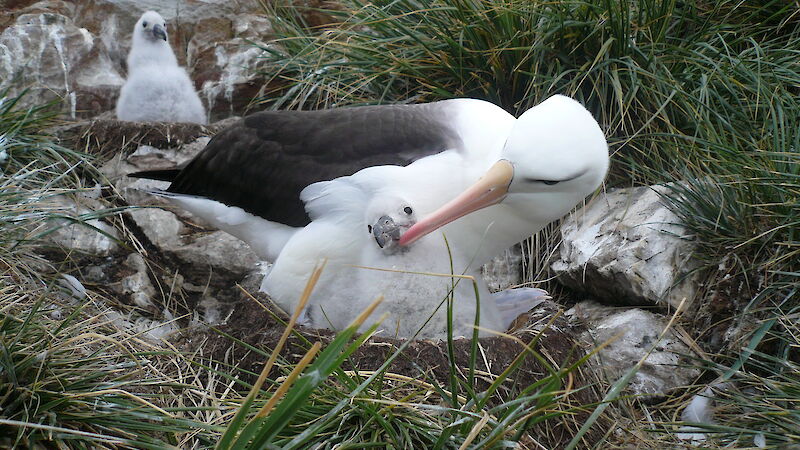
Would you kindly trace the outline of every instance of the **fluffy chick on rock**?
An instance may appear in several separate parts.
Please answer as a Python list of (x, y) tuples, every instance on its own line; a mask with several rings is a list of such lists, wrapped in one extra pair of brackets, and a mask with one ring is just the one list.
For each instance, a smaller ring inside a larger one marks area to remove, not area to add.
[(136, 24), (133, 32), (131, 49), (127, 59), (128, 77), (121, 90), (119, 99), (116, 106), (116, 115), (119, 120), (130, 121), (185, 122), (207, 124), (206, 113), (192, 82), (184, 69), (179, 66), (168, 41), (165, 21), (157, 12), (149, 11), (143, 14)]

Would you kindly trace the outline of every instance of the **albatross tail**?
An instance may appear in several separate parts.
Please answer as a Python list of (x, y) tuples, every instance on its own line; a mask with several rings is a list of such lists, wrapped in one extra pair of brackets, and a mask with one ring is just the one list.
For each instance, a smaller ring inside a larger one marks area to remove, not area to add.
[(180, 168), (170, 168), (172, 169), (153, 170), (143, 171), (131, 173), (127, 175), (128, 177), (135, 178), (149, 179), (154, 180), (171, 182), (175, 180), (177, 176), (180, 172)]
[(166, 198), (181, 208), (206, 221), (215, 227), (247, 243), (259, 258), (272, 262), (276, 260), (286, 243), (300, 228), (290, 226), (270, 221), (249, 213), (238, 207), (226, 205), (216, 201), (197, 196), (173, 193), (161, 190), (144, 190), (150, 194)]

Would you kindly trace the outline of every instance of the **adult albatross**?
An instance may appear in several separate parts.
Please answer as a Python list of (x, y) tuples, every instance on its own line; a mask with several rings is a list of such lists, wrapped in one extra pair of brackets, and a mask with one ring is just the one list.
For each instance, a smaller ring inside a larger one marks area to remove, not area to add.
[[(276, 262), (261, 286), (283, 307), (291, 311), (315, 263), (324, 257), (329, 262), (305, 315), (307, 324), (342, 328), (377, 294), (387, 296), (381, 308), (391, 316), (386, 325), (387, 335), (413, 336), (452, 287), (451, 279), (398, 272), (379, 272), (353, 267), (359, 265), (416, 272), (476, 274), (482, 262), (566, 213), (601, 183), (609, 162), (604, 136), (591, 116), (578, 102), (556, 95), (516, 119), (490, 103), (463, 98), (422, 105), (367, 107), (300, 113), (260, 113), (217, 135), (199, 155), (182, 170), (139, 174), (173, 181), (166, 194), (173, 201), (248, 242), (262, 255)], [(507, 184), (502, 203), (459, 211), (472, 213), (452, 223), (439, 220), (437, 209), (481, 177), (498, 160), (507, 161), (505, 172), (514, 171)], [(455, 335), (469, 335), (477, 307), (471, 284), (463, 281), (455, 287)], [(502, 332), (507, 324), (479, 277), (481, 327)], [(442, 337), (446, 328), (442, 308), (418, 337)], [(412, 244), (399, 236), (420, 236), (440, 226), (449, 239), (449, 248), (441, 238), (428, 236)], [(414, 228), (421, 217), (425, 229)]]
[(427, 104), (370, 106), (311, 111), (263, 111), (248, 116), (215, 135), (198, 155), (182, 168), (138, 172), (128, 176), (172, 182), (164, 195), (183, 208), (248, 243), (261, 258), (275, 262), (289, 237), (312, 222), (300, 193), (311, 184), (353, 174), (364, 168), (389, 165), (405, 166), (419, 159), (447, 151), (464, 163), (479, 160), (504, 139), (514, 122), (514, 117), (499, 107), (488, 102), (471, 99), (452, 99)]

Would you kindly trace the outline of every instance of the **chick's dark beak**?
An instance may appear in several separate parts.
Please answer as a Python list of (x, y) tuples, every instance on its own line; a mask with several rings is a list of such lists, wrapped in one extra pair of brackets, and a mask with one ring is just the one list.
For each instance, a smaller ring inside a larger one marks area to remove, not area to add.
[(165, 41), (167, 41), (167, 37), (166, 30), (159, 24), (154, 24), (152, 28), (152, 32), (155, 37)]
[(383, 248), (391, 242), (399, 240), (402, 231), (401, 226), (397, 225), (390, 216), (384, 215), (379, 218), (372, 228), (373, 235), (379, 247)]

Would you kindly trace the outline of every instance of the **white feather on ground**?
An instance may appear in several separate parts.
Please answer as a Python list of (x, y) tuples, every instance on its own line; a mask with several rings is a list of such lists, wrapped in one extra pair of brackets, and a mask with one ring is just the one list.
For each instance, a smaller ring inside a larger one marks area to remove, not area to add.
[(155, 11), (148, 11), (141, 16), (134, 29), (131, 50), (127, 58), (128, 70), (128, 77), (121, 90), (116, 109), (116, 115), (119, 120), (130, 121), (188, 122), (203, 124), (207, 123), (205, 110), (191, 80), (184, 69), (179, 66), (167, 38), (165, 20)]
[[(684, 410), (680, 419), (684, 422), (696, 424), (707, 427), (702, 427), (687, 425), (682, 426), (676, 435), (678, 439), (691, 441), (692, 445), (702, 446), (707, 438), (706, 434), (716, 423), (714, 419), (714, 414), (715, 400), (718, 396), (718, 392), (726, 391), (732, 387), (731, 383), (725, 382), (716, 382), (711, 384), (699, 394), (694, 395), (689, 404)], [(766, 435), (760, 432), (753, 435), (753, 445), (757, 448), (767, 448)]]
[[(708, 385), (700, 394), (694, 395), (689, 404), (682, 413), (681, 420), (688, 423), (700, 425), (712, 426), (716, 424), (713, 417), (714, 413), (714, 402), (717, 395), (716, 390), (724, 391), (728, 388), (728, 384), (719, 382)], [(676, 435), (678, 439), (691, 441), (695, 444), (699, 444), (706, 440), (706, 433), (707, 429), (701, 427), (690, 425), (683, 425)]]

